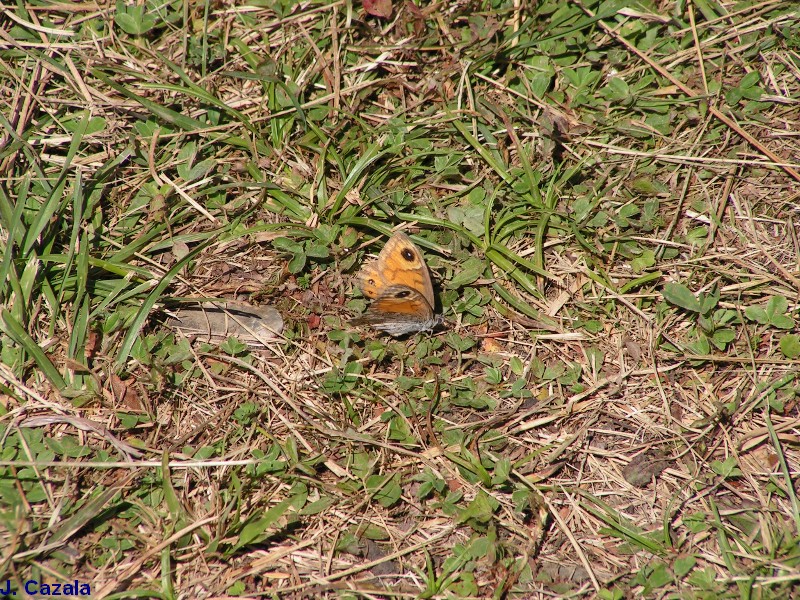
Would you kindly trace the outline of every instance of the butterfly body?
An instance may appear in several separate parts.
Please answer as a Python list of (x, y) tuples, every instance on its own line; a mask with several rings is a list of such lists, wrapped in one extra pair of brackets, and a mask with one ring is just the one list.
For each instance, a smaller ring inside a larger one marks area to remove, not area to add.
[(393, 336), (399, 336), (432, 329), (442, 322), (442, 318), (434, 312), (435, 301), (432, 284), (428, 270), (420, 251), (404, 233), (398, 232), (389, 239), (379, 255), (376, 261), (363, 267), (359, 276), (360, 286), (364, 295), (374, 300), (362, 316), (350, 321), (355, 325), (367, 325), (386, 332)]

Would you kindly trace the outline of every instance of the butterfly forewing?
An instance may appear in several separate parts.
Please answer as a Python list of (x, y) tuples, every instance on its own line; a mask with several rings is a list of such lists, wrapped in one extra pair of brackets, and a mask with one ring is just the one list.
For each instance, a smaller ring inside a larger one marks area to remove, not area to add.
[(364, 266), (359, 275), (360, 286), (364, 295), (374, 300), (365, 313), (351, 322), (355, 325), (368, 325), (396, 336), (432, 329), (441, 322), (441, 317), (434, 314), (435, 302), (431, 280), (421, 252), (405, 234), (399, 232), (390, 238), (374, 262)]
[(364, 266), (359, 275), (359, 286), (366, 297), (374, 299), (381, 295), (384, 290), (394, 285), (405, 285), (422, 293), (432, 307), (435, 303), (432, 282), (422, 254), (409, 237), (402, 232), (398, 232), (389, 239), (376, 260)]

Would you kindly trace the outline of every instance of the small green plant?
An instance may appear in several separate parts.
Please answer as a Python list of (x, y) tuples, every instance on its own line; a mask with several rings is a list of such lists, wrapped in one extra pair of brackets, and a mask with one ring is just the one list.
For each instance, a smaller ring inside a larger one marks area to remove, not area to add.
[(764, 93), (763, 88), (759, 86), (761, 78), (760, 74), (756, 69), (744, 75), (737, 86), (730, 88), (725, 94), (725, 99), (728, 104), (732, 106), (737, 104), (743, 99), (756, 101), (760, 99)]
[(788, 300), (782, 295), (770, 297), (765, 306), (749, 306), (745, 308), (745, 315), (748, 319), (756, 321), (761, 324), (770, 327), (786, 330), (791, 329), (795, 327), (795, 320), (788, 315)]
[(703, 355), (709, 354), (712, 346), (720, 350), (725, 350), (736, 337), (736, 332), (731, 326), (740, 322), (736, 310), (721, 308), (717, 308), (720, 298), (719, 290), (715, 288), (710, 292), (700, 294), (696, 297), (685, 285), (678, 283), (669, 283), (664, 286), (662, 293), (666, 301), (695, 315), (696, 325), (689, 332), (690, 340), (686, 347), (696, 354)]
[(115, 20), (117, 25), (126, 33), (133, 36), (141, 36), (147, 34), (159, 23), (159, 19), (154, 13), (150, 2), (143, 4), (128, 4), (122, 0), (117, 0)]
[(322, 243), (313, 239), (306, 240), (303, 244), (288, 238), (281, 237), (273, 240), (273, 245), (276, 249), (291, 255), (288, 265), (288, 269), (290, 273), (295, 274), (301, 273), (305, 268), (309, 258), (316, 259), (325, 259), (329, 257), (330, 253), (329, 248)]

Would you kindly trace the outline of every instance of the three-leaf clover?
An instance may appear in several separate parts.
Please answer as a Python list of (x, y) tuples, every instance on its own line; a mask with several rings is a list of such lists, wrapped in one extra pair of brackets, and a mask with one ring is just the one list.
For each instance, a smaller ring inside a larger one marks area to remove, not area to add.
[(794, 328), (795, 324), (794, 320), (786, 314), (788, 307), (788, 300), (783, 296), (772, 296), (767, 303), (766, 307), (754, 306), (745, 308), (745, 314), (748, 319), (754, 320), (763, 325), (767, 325), (786, 330)]

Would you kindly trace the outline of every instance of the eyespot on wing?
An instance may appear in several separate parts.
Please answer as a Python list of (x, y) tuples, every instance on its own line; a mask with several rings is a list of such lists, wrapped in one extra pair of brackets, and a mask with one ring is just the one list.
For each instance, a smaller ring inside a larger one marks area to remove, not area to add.
[(354, 325), (367, 325), (386, 332), (396, 337), (410, 333), (431, 330), (441, 323), (441, 316), (435, 315), (433, 310), (423, 295), (419, 292), (406, 286), (392, 286), (373, 302), (363, 315), (349, 322)]
[(421, 252), (406, 234), (397, 231), (386, 243), (375, 261), (365, 264), (358, 276), (359, 286), (366, 297), (375, 299), (380, 296), (386, 288), (395, 285), (403, 285), (416, 290), (424, 296), (430, 306), (436, 305), (430, 275)]

